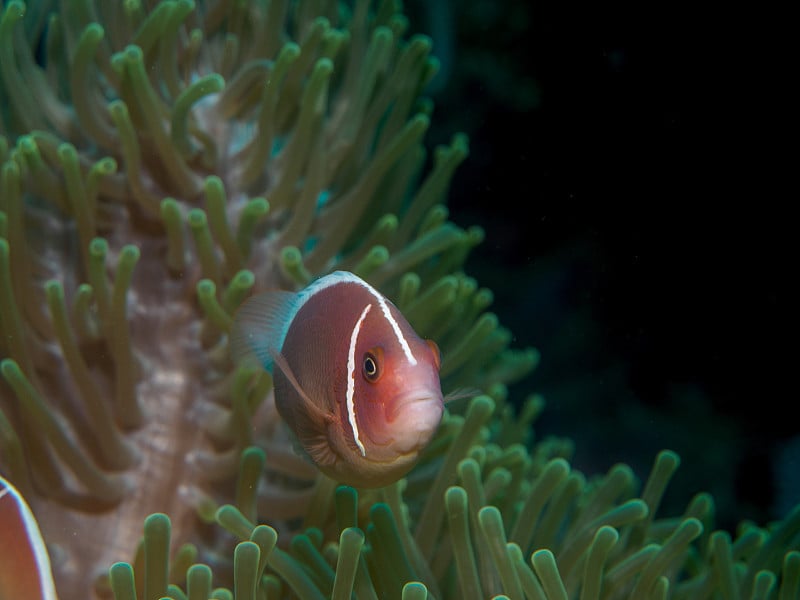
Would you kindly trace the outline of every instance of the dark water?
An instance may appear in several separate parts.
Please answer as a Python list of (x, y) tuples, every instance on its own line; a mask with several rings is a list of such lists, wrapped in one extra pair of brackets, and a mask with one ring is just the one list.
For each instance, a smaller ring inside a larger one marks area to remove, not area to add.
[(472, 155), (457, 174), (451, 196), (452, 218), (462, 225), (481, 224), (487, 231), (486, 241), (472, 256), (468, 271), (496, 292), (495, 310), (516, 335), (518, 346), (534, 345), (542, 351), (541, 368), (512, 392), (518, 399), (531, 390), (544, 393), (549, 406), (536, 432), (575, 438), (577, 467), (596, 473), (623, 459), (644, 476), (657, 450), (671, 447), (684, 458), (672, 489), (673, 508), (680, 510), (692, 494), (702, 489), (715, 493), (721, 524), (730, 526), (741, 518), (769, 519), (780, 515), (775, 471), (800, 472), (777, 458), (787, 439), (800, 433), (798, 421), (787, 416), (797, 397), (792, 373), (798, 356), (789, 290), (797, 276), (795, 219), (789, 217), (788, 159), (773, 136), (783, 128), (779, 79), (771, 79), (775, 56), (758, 32), (759, 14), (705, 13), (681, 4), (646, 8), (623, 2), (600, 2), (588, 8), (562, 2), (513, 2), (425, 3), (411, 3), (414, 25), (433, 33), (436, 53), (443, 57), (443, 76), (432, 91), (436, 101), (432, 142), (446, 142), (456, 129), (470, 133)]

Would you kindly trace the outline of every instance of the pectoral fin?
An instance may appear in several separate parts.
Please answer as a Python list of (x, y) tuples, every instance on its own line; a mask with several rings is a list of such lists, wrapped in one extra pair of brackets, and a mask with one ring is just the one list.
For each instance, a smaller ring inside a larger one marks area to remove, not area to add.
[(299, 383), (285, 358), (282, 354), (275, 352), (272, 356), (274, 363), (281, 371), (301, 398), (303, 405), (303, 410), (314, 422), (319, 424), (322, 430), (333, 420), (334, 416), (318, 406), (308, 395)]
[(318, 467), (330, 467), (334, 465), (337, 459), (337, 455), (332, 450), (327, 436), (318, 436), (308, 440), (308, 442), (303, 444), (304, 449)]
[(335, 421), (335, 416), (321, 408), (312, 400), (299, 383), (284, 356), (279, 353), (273, 353), (272, 358), (274, 363), (287, 379), (297, 393), (302, 403), (300, 409), (294, 411), (296, 418), (293, 423), (289, 423), (302, 447), (309, 456), (318, 466), (323, 467), (333, 465), (337, 458), (330, 445), (328, 435), (328, 429)]

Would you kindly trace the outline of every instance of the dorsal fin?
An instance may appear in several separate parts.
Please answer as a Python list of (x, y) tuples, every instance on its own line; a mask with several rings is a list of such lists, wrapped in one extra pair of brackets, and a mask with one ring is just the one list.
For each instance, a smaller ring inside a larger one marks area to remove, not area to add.
[(280, 353), (289, 327), (301, 304), (298, 294), (280, 290), (274, 290), (253, 296), (245, 301), (236, 312), (230, 336), (230, 349), (233, 360), (238, 363), (257, 364), (272, 374), (273, 356)]
[(280, 290), (271, 290), (248, 298), (238, 309), (234, 317), (234, 322), (230, 337), (230, 350), (234, 362), (260, 366), (272, 374), (273, 361), (272, 356), (281, 352), (288, 331), (292, 321), (302, 306), (317, 293), (337, 284), (361, 281), (350, 272), (336, 271), (313, 282), (297, 293)]

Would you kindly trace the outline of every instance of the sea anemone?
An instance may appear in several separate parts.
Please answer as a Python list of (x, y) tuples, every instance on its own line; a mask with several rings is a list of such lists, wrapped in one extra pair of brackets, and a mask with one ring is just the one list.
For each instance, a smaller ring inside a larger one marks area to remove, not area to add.
[[(61, 598), (221, 598), (328, 597), (478, 598), (498, 594), (521, 598), (726, 597), (798, 596), (800, 509), (767, 530), (746, 523), (735, 535), (712, 531), (713, 501), (699, 493), (680, 517), (655, 518), (660, 498), (679, 460), (671, 451), (660, 454), (643, 489), (629, 468), (617, 464), (603, 477), (588, 480), (568, 467), (569, 441), (530, 442), (531, 424), (543, 404), (533, 396), (515, 414), (505, 387), (534, 368), (536, 351), (509, 349), (511, 335), (487, 309), (493, 296), (461, 271), (469, 250), (482, 240), (482, 231), (451, 224), (444, 204), (451, 175), (468, 153), (464, 135), (437, 149), (428, 168), (422, 141), (433, 107), (421, 94), (436, 70), (429, 38), (405, 35), (407, 24), (396, 2), (229, 1), (4, 2), (0, 36), (0, 469), (28, 499), (42, 529)], [(445, 391), (469, 388), (479, 395), (453, 404), (415, 471), (395, 484), (373, 491), (339, 487), (297, 455), (275, 411), (268, 374), (231, 364), (227, 345), (233, 314), (246, 295), (269, 288), (297, 289), (335, 268), (353, 271), (390, 296), (421, 335), (435, 339), (442, 350), (441, 376)]]
[(269, 376), (231, 365), (226, 344), (233, 311), (250, 292), (273, 288), (296, 288), (333, 269), (351, 270), (391, 296), (421, 334), (436, 338), (444, 353), (442, 376), (446, 388), (487, 386), (512, 380), (530, 369), (536, 353), (506, 350), (511, 337), (486, 310), (492, 296), (459, 270), (467, 253), (483, 237), (480, 228), (464, 230), (448, 222), (444, 200), (452, 172), (467, 154), (467, 139), (457, 134), (450, 146), (436, 149), (432, 167), (422, 174), (426, 156), (422, 143), (432, 105), (419, 95), (436, 70), (428, 37), (403, 38), (407, 23), (394, 2), (371, 3), (179, 2), (5, 3), (0, 24), (0, 158), (2, 162), (0, 239), (2, 395), (2, 469), (31, 503), (52, 554), (57, 587), (65, 598), (85, 597), (113, 561), (134, 557), (144, 518), (155, 511), (170, 515), (175, 540), (213, 550), (218, 533), (203, 526), (219, 504), (234, 501), (234, 479), (242, 451), (254, 444), (265, 448), (268, 458), (259, 501), (290, 534), (310, 504), (317, 473), (292, 453), (271, 403)]

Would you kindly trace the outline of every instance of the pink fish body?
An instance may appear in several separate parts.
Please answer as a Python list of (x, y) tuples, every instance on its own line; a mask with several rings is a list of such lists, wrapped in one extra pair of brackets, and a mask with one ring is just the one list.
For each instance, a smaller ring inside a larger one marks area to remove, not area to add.
[(37, 524), (29, 507), (18, 491), (0, 475), (0, 600), (22, 599), (27, 600), (53, 600), (57, 598), (51, 572), (49, 557)]
[(254, 359), (273, 374), (275, 399), (279, 413), (296, 435), (303, 448), (323, 473), (342, 483), (368, 489), (395, 482), (412, 468), (439, 425), (444, 407), (438, 372), (440, 360), (437, 346), (432, 342), (421, 339), (396, 307), (369, 284), (349, 272), (338, 271), (317, 280), (299, 293), (272, 291), (248, 299), (238, 311), (231, 339), (232, 354), (236, 360)]

